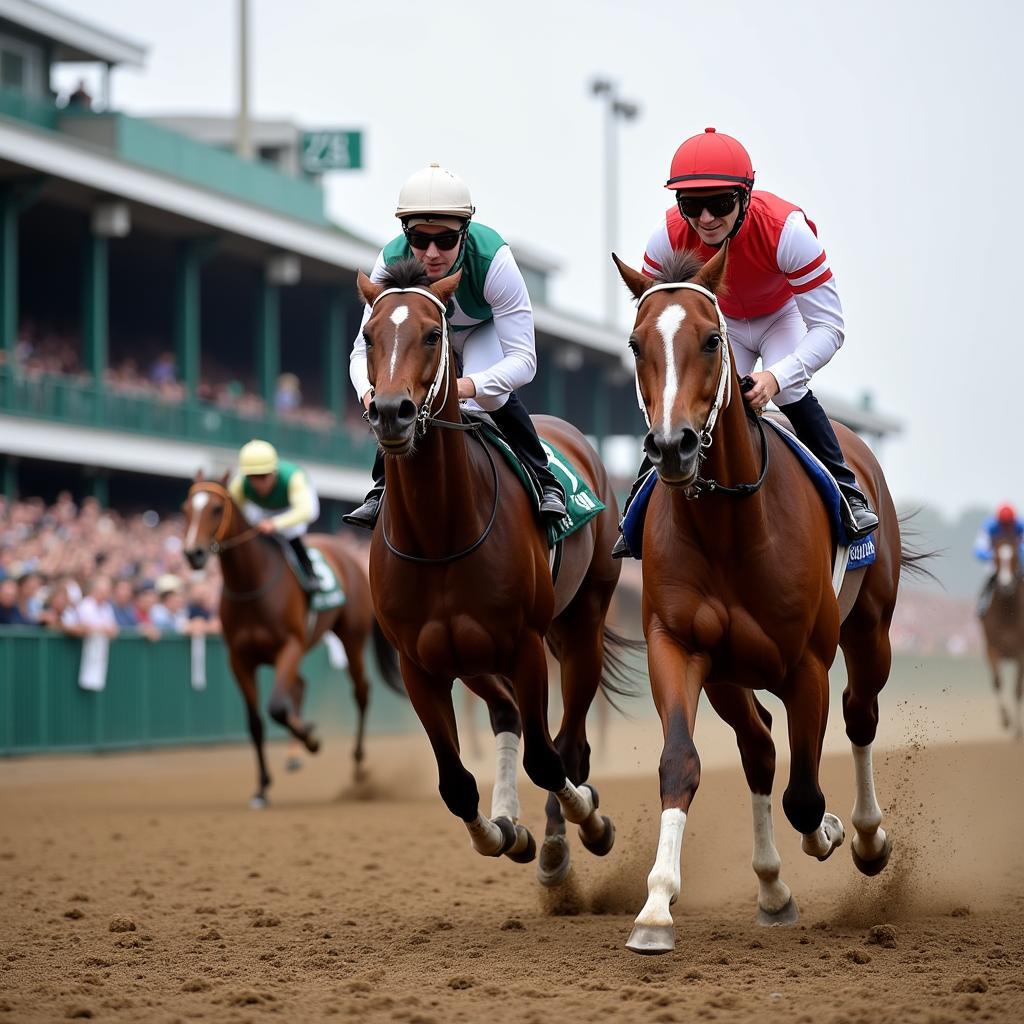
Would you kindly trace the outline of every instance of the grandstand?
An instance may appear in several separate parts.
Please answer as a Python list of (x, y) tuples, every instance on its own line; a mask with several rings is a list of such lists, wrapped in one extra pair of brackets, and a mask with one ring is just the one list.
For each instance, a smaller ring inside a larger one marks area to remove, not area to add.
[[(148, 119), (128, 115), (84, 94), (58, 98), (50, 88), (52, 68), (60, 62), (98, 62), (107, 69), (146, 65), (146, 47), (39, 3), (0, 0), (0, 335), (0, 456), (4, 494), (37, 493), (51, 499), (63, 488), (108, 502), (178, 503), (183, 483), (199, 466), (212, 473), (229, 467), (239, 444), (262, 435), (307, 467), (323, 498), (330, 528), (364, 490), (373, 447), (347, 380), (347, 355), (361, 313), (354, 286), (356, 269), (371, 267), (379, 246), (327, 218), (319, 179), (304, 172), (293, 154), (300, 127), (283, 121), (253, 124), (257, 158), (245, 161), (230, 151), (231, 122), (223, 119), (182, 116)], [(540, 372), (523, 394), (531, 410), (565, 416), (602, 444), (609, 438), (642, 432), (619, 333), (554, 309), (547, 302), (547, 280), (558, 264), (527, 246), (514, 246), (535, 302)], [(884, 416), (850, 407), (842, 417), (858, 428), (881, 437), (896, 426)]]

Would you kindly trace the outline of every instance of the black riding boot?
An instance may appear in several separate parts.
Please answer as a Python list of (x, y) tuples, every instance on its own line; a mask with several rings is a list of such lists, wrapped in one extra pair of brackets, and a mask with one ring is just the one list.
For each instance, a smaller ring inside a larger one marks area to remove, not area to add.
[(541, 486), (540, 513), (545, 518), (558, 519), (567, 516), (564, 490), (549, 468), (546, 454), (541, 444), (534, 425), (525, 407), (513, 391), (504, 406), (489, 413), (492, 418), (520, 459), (532, 469)]
[(620, 559), (626, 557), (634, 557), (628, 546), (622, 531), (626, 514), (653, 465), (645, 453), (641, 463), (638, 473), (623, 507), (619, 523), (620, 534), (611, 552), (612, 559)]
[(878, 527), (879, 521), (876, 513), (872, 510), (864, 493), (859, 487), (854, 473), (847, 465), (830, 420), (812, 392), (808, 392), (803, 398), (780, 408), (790, 421), (798, 437), (818, 458), (835, 478), (846, 500), (851, 516), (844, 515), (844, 523), (850, 542), (855, 541), (866, 536)]
[(348, 525), (372, 531), (379, 515), (380, 505), (384, 490), (384, 456), (378, 449), (372, 470), (373, 484), (362, 504), (350, 513), (343, 516), (342, 521)]
[(321, 588), (319, 580), (314, 570), (307, 550), (301, 536), (290, 538), (289, 543), (300, 565), (304, 575), (303, 586), (306, 591), (310, 593), (319, 592)]

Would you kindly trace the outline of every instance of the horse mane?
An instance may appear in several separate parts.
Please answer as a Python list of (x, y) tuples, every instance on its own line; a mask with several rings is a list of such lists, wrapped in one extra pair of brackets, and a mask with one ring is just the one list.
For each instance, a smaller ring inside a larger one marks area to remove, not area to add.
[(386, 267), (381, 283), (386, 287), (405, 288), (419, 287), (428, 288), (430, 283), (423, 265), (414, 256), (397, 261)]
[(657, 283), (685, 283), (691, 281), (703, 267), (704, 262), (694, 250), (686, 249), (675, 249), (662, 263)]

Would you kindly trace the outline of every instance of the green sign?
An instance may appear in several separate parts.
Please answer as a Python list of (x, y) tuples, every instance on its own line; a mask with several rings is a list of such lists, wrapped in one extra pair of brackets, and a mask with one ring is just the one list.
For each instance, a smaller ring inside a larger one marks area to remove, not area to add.
[(318, 173), (335, 170), (356, 169), (362, 167), (362, 131), (336, 130), (321, 130), (302, 133), (301, 158), (302, 169), (309, 173)]

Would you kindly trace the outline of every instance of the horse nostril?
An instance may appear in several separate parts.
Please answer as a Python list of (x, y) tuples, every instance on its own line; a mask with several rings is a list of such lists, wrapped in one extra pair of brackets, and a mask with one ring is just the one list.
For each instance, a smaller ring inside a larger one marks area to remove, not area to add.
[(401, 424), (407, 424), (415, 420), (417, 412), (416, 406), (410, 399), (406, 398), (400, 404), (397, 413), (397, 421)]
[(681, 433), (678, 443), (678, 449), (681, 461), (687, 462), (695, 458), (699, 450), (700, 444), (699, 434), (693, 428), (684, 428)]
[(644, 440), (643, 447), (650, 461), (655, 465), (659, 465), (662, 461), (663, 455), (662, 449), (652, 430), (646, 436)]
[(375, 400), (371, 400), (367, 409), (367, 415), (368, 421), (372, 424), (376, 424), (379, 420), (380, 416), (378, 408)]

